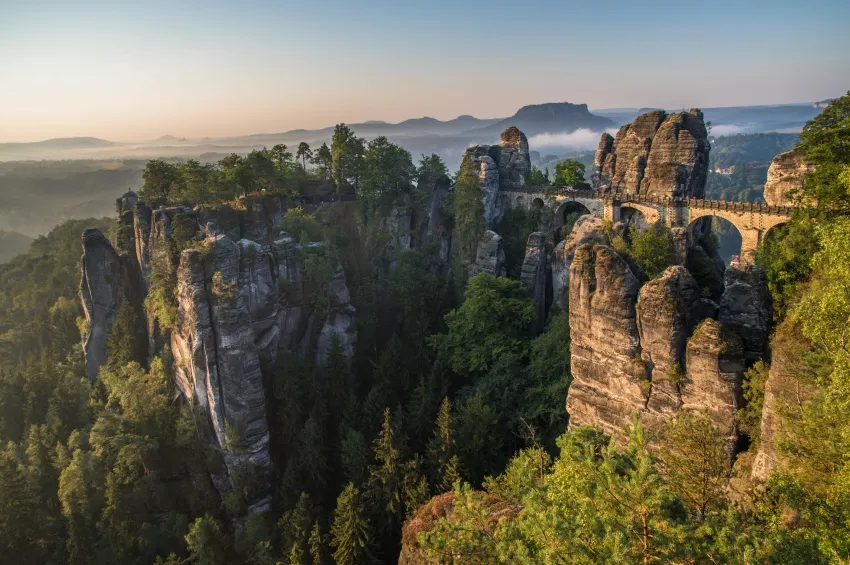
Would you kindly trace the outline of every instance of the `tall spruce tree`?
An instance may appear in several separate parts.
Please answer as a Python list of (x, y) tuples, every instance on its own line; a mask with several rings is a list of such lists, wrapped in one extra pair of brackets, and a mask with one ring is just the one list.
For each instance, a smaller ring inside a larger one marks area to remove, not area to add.
[(459, 461), (456, 453), (452, 422), (451, 405), (449, 398), (445, 397), (440, 407), (435, 426), (434, 434), (428, 446), (428, 460), (431, 472), (432, 484), (442, 493), (452, 489), (456, 481), (460, 479), (459, 466)]
[(333, 557), (337, 565), (359, 565), (373, 561), (371, 549), (372, 536), (370, 524), (367, 518), (360, 491), (350, 482), (338, 497), (331, 534), (332, 539), (331, 544), (334, 549)]

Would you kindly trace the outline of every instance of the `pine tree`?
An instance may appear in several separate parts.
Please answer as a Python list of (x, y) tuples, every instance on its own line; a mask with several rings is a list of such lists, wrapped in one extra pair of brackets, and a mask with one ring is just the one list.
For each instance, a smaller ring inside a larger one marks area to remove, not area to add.
[(335, 549), (333, 557), (337, 565), (359, 565), (372, 560), (370, 549), (371, 540), (370, 525), (365, 516), (365, 512), (359, 490), (350, 482), (338, 498), (334, 516), (333, 526), (331, 530), (332, 545)]
[(312, 561), (311, 560), (312, 565), (326, 565), (327, 561), (324, 536), (321, 533), (320, 527), (318, 522), (315, 522), (311, 531), (310, 537), (308, 541), (309, 548)]
[(396, 527), (400, 525), (404, 517), (403, 500), (403, 488), (404, 478), (402, 452), (390, 409), (386, 407), (380, 433), (373, 443), (373, 452), (374, 458), (377, 463), (370, 471), (370, 497), (376, 504), (379, 515), (385, 519), (382, 530), (386, 532), (396, 531)]
[(428, 454), (432, 475), (432, 482), (441, 493), (451, 490), (455, 482), (460, 479), (458, 457), (456, 453), (452, 426), (451, 403), (446, 396), (442, 403), (437, 417), (434, 435), (428, 445)]
[(309, 565), (300, 544), (296, 542), (292, 546), (291, 550), (288, 557), (288, 565)]

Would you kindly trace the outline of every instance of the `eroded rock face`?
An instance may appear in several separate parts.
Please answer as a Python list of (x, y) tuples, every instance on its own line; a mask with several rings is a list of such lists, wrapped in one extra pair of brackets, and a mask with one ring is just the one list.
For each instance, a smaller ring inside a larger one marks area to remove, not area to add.
[(804, 378), (809, 372), (804, 366), (804, 355), (809, 349), (809, 344), (803, 335), (797, 322), (788, 317), (776, 330), (772, 343), (772, 355), (770, 369), (765, 385), (761, 424), (761, 437), (752, 467), (751, 476), (755, 481), (766, 481), (772, 473), (783, 470), (789, 462), (782, 454), (778, 447), (790, 430), (797, 426), (805, 415), (810, 399), (817, 393), (817, 388), (812, 381)]
[(503, 200), (499, 189), (524, 187), (531, 170), (531, 165), (527, 137), (515, 127), (510, 127), (502, 133), (500, 145), (479, 145), (468, 148), (466, 152), (470, 159), (473, 170), (477, 170), (481, 181), (485, 225), (487, 229), (494, 229), (502, 218), (506, 204)]
[[(92, 379), (105, 361), (105, 345), (121, 301), (127, 298), (136, 305), (141, 319), (147, 313), (151, 355), (159, 355), (167, 342), (174, 357), (175, 382), (185, 399), (199, 409), (209, 423), (198, 432), (221, 452), (225, 471), (214, 475), (212, 480), (222, 492), (234, 488), (233, 476), (248, 465), (261, 477), (254, 492), (243, 493), (255, 512), (269, 508), (269, 482), (261, 480), (270, 470), (267, 406), (262, 368), (272, 366), (282, 350), (324, 365), (335, 334), (350, 364), (356, 341), (355, 311), (351, 303), (342, 265), (336, 264), (332, 277), (323, 286), (321, 300), (305, 289), (302, 246), (285, 233), (275, 242), (270, 235), (284, 216), (279, 199), (257, 199), (238, 211), (223, 207), (213, 212), (181, 207), (160, 208), (153, 211), (127, 194), (118, 203), (121, 209), (118, 254), (97, 229), (84, 233), (82, 299), (90, 325), (84, 340), (88, 373)], [(152, 312), (141, 312), (141, 305), (155, 277), (175, 278), (177, 289), (177, 320), (174, 327), (162, 332)], [(410, 230), (399, 230), (400, 244), (410, 246)], [(243, 237), (253, 233), (258, 242)], [(321, 247), (322, 243), (309, 243), (310, 248)], [(181, 254), (176, 250), (188, 246)]]
[(743, 403), (742, 388), (744, 367), (743, 348), (740, 337), (723, 324), (715, 320), (706, 319), (696, 329), (687, 344), (686, 362), (687, 370), (686, 378), (681, 388), (682, 408), (701, 411), (707, 414), (714, 426), (728, 437), (730, 456), (733, 452), (739, 438), (734, 415)]
[(612, 249), (604, 245), (583, 244), (577, 249), (570, 269), (569, 284), (569, 312), (571, 339), (571, 370), (573, 377), (567, 400), (567, 410), (570, 416), (570, 426), (591, 425), (600, 427), (608, 434), (621, 437), (625, 425), (631, 423), (633, 415), (645, 410), (650, 384), (647, 368), (641, 358), (636, 306), (640, 283), (624, 259)]
[[(232, 483), (234, 475), (248, 465), (266, 474), (271, 468), (266, 400), (260, 364), (261, 352), (268, 347), (267, 329), (262, 331), (274, 317), (276, 305), (270, 306), (268, 296), (276, 298), (276, 286), (270, 290), (263, 282), (272, 280), (270, 255), (265, 250), (249, 251), (247, 245), (222, 235), (208, 242), (209, 251), (204, 255), (194, 248), (182, 252), (178, 274), (178, 324), (171, 337), (178, 386), (185, 397), (200, 406), (207, 415)], [(263, 488), (248, 502), (257, 509), (266, 508), (271, 500)]]
[(745, 358), (750, 362), (754, 362), (766, 355), (772, 316), (772, 299), (769, 292), (766, 274), (760, 267), (752, 264), (732, 265), (726, 269), (724, 279), (724, 290), (720, 304), (719, 320), (725, 324), (742, 338)]
[(641, 357), (651, 374), (652, 387), (647, 408), (651, 411), (668, 414), (678, 409), (682, 403), (677, 376), (684, 373), (683, 363), (686, 343), (698, 319), (700, 300), (700, 290), (696, 282), (683, 266), (670, 267), (659, 277), (645, 284), (640, 291), (636, 309), (641, 348)]
[(609, 134), (603, 134), (595, 156), (596, 174), (596, 188), (604, 192), (615, 191), (666, 196), (682, 196), (703, 197), (707, 175), (710, 146), (702, 112), (696, 108), (688, 111), (669, 115), (663, 111), (654, 111), (638, 116), (633, 123), (622, 126), (612, 141)]
[(551, 297), (551, 290), (549, 286), (550, 276), (548, 257), (546, 246), (546, 235), (542, 232), (534, 232), (528, 237), (525, 256), (521, 270), (520, 285), (530, 293), (534, 304), (534, 321), (532, 325), (532, 332), (536, 334), (541, 332), (544, 326)]
[(737, 447), (737, 430), (734, 419), (736, 410), (741, 406), (741, 386), (744, 368), (744, 350), (741, 338), (729, 327), (705, 316), (713, 315), (718, 307), (701, 296), (699, 285), (683, 266), (671, 266), (659, 277), (641, 285), (641, 276), (629, 262), (607, 246), (586, 244), (578, 247), (570, 270), (569, 305), (573, 383), (568, 391), (567, 408), (570, 415), (570, 426), (589, 425), (600, 427), (616, 439), (625, 440), (625, 428), (637, 417), (649, 430), (660, 431), (681, 409), (706, 411), (716, 427), (729, 437), (730, 457)]
[(802, 190), (804, 178), (811, 168), (799, 151), (793, 150), (777, 155), (773, 160), (768, 170), (766, 182), (764, 188), (764, 198), (768, 205), (785, 206), (793, 205), (792, 195)]
[(566, 302), (569, 289), (569, 271), (577, 248), (581, 245), (588, 243), (604, 243), (604, 236), (602, 232), (602, 219), (590, 213), (579, 218), (574, 225), (572, 230), (566, 239), (557, 244), (552, 254), (551, 265), (553, 303), (564, 309), (568, 306)]
[(97, 377), (100, 367), (106, 363), (106, 346), (109, 334), (115, 321), (120, 301), (124, 295), (122, 288), (124, 281), (124, 271), (119, 257), (108, 240), (99, 229), (90, 229), (85, 231), (82, 237), (83, 254), (81, 260), (81, 279), (80, 292), (87, 328), (82, 337), (82, 343), (85, 359), (86, 376), (93, 382)]
[(484, 272), (496, 276), (506, 276), (505, 257), (502, 237), (491, 230), (487, 230), (480, 238), (478, 244), (475, 259), (470, 266), (470, 276), (474, 276), (479, 273)]

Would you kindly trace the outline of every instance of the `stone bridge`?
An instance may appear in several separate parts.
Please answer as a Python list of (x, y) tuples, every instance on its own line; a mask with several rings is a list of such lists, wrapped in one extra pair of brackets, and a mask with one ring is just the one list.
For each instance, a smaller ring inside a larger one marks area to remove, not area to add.
[(771, 206), (764, 203), (747, 203), (652, 195), (640, 195), (624, 193), (602, 193), (592, 190), (583, 190), (566, 187), (544, 190), (540, 187), (524, 187), (502, 191), (510, 207), (538, 208), (547, 207), (553, 211), (556, 228), (563, 226), (566, 216), (574, 212), (590, 213), (608, 220), (634, 222), (641, 219), (650, 224), (661, 221), (671, 228), (679, 227), (691, 230), (699, 218), (720, 217), (730, 222), (738, 230), (742, 239), (741, 260), (747, 262), (753, 261), (756, 251), (771, 229), (790, 220), (793, 208), (784, 206)]

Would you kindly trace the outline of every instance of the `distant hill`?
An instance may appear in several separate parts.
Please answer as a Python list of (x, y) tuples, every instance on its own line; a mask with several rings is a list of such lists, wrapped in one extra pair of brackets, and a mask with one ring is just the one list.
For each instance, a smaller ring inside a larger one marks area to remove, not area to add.
[(18, 255), (25, 253), (29, 248), (31, 244), (34, 240), (27, 236), (17, 232), (0, 230), (0, 263), (6, 263)]
[(560, 103), (550, 103), (525, 106), (519, 109), (513, 116), (499, 121), (486, 127), (467, 132), (465, 134), (497, 134), (511, 126), (516, 126), (528, 136), (538, 135), (544, 133), (571, 133), (579, 129), (587, 129), (600, 132), (617, 125), (611, 119), (593, 114), (588, 109), (587, 104), (574, 104), (566, 102)]
[(10, 160), (32, 158), (38, 158), (46, 152), (72, 152), (106, 148), (118, 145), (114, 142), (92, 137), (74, 137), (72, 138), (57, 138), (37, 142), (21, 143), (0, 143), (0, 160)]

